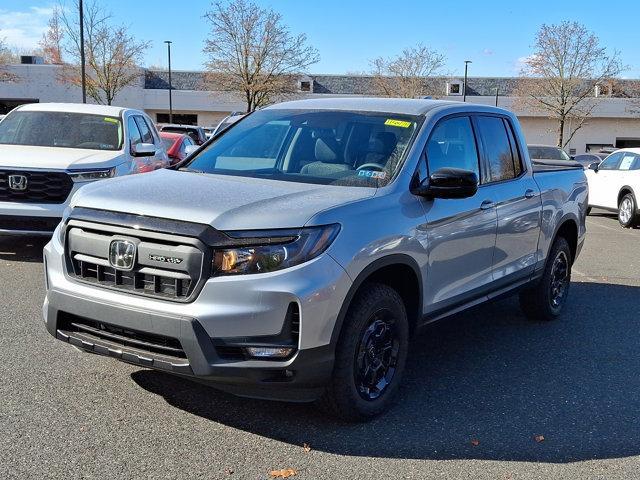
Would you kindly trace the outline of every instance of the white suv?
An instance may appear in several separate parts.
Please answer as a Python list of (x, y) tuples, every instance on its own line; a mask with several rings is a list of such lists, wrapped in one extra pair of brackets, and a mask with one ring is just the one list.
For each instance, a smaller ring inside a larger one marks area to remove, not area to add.
[(617, 212), (620, 224), (626, 228), (637, 226), (640, 222), (640, 215), (637, 200), (640, 189), (640, 148), (629, 148), (619, 150), (611, 154), (600, 163), (592, 163), (586, 173), (589, 185), (589, 208), (595, 207)]
[(105, 178), (149, 171), (168, 166), (169, 162), (165, 149), (150, 118), (139, 110), (100, 105), (43, 103), (20, 106), (8, 114), (0, 124), (0, 235), (13, 234), (51, 234), (60, 220), (72, 194), (83, 184)]

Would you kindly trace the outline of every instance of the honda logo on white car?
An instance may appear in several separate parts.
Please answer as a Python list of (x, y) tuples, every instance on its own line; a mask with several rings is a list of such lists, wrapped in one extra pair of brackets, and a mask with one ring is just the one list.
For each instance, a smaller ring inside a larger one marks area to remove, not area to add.
[(8, 185), (11, 190), (22, 191), (26, 190), (28, 182), (27, 177), (23, 175), (8, 175)]
[(109, 262), (112, 267), (121, 270), (132, 270), (135, 264), (136, 250), (136, 246), (133, 242), (126, 240), (114, 240), (110, 243), (109, 254)]

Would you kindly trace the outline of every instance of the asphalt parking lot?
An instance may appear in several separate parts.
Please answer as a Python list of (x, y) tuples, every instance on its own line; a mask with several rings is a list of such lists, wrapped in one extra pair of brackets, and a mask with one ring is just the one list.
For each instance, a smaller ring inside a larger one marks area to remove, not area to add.
[(596, 215), (588, 217), (588, 239), (575, 267), (569, 302), (563, 318), (551, 324), (531, 323), (522, 316), (513, 298), (482, 307), (433, 325), (415, 341), (399, 402), (390, 413), (367, 424), (347, 425), (334, 422), (310, 406), (241, 399), (184, 380), (80, 352), (50, 337), (43, 325), (40, 311), (43, 298), (42, 239), (0, 238), (0, 478), (269, 478), (270, 470), (292, 468), (298, 471), (296, 478), (467, 478), (482, 479), (577, 478), (628, 479), (640, 476), (640, 254), (640, 230), (621, 230), (614, 216)]

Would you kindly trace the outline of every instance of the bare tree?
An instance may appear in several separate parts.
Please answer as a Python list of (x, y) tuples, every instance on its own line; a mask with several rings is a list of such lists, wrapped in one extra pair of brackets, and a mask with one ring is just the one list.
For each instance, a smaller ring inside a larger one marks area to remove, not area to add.
[(384, 96), (411, 98), (437, 94), (436, 85), (432, 77), (441, 73), (446, 61), (446, 57), (435, 50), (421, 44), (414, 47), (406, 48), (397, 56), (387, 58), (379, 57), (371, 61), (373, 80), (373, 87), (376, 94)]
[(525, 59), (517, 92), (520, 105), (546, 114), (551, 118), (557, 120), (557, 145), (562, 148), (568, 144), (592, 113), (598, 102), (595, 91), (596, 86), (610, 83), (620, 72), (622, 68), (617, 51), (609, 55), (596, 36), (580, 23), (566, 21), (559, 24), (542, 26), (536, 35), (533, 54)]
[(64, 35), (63, 26), (61, 20), (60, 9), (55, 6), (53, 12), (48, 24), (48, 29), (43, 35), (39, 43), (39, 46), (43, 57), (46, 63), (59, 65), (63, 64), (63, 47)]
[(209, 38), (205, 42), (204, 53), (209, 57), (206, 66), (210, 73), (208, 83), (218, 89), (239, 92), (245, 97), (248, 113), (271, 102), (276, 95), (296, 92), (297, 86), (294, 76), (301, 73), (311, 65), (320, 61), (317, 49), (307, 45), (307, 38), (305, 34), (293, 35), (284, 23), (280, 14), (270, 9), (263, 9), (250, 1), (242, 0), (233, 0), (229, 3), (215, 2), (205, 16), (211, 27)]
[[(104, 10), (96, 0), (85, 3), (84, 11), (85, 41), (85, 52), (87, 72), (86, 78), (87, 94), (98, 103), (111, 105), (116, 95), (126, 87), (140, 81), (141, 75), (139, 67), (146, 49), (150, 46), (150, 42), (139, 42), (129, 32), (125, 25), (112, 25), (112, 15)], [(75, 85), (81, 85), (82, 80), (80, 72), (80, 46), (77, 7), (73, 9), (61, 9), (60, 18), (63, 34), (66, 38), (64, 51), (72, 62), (65, 65), (61, 78)]]
[(7, 46), (5, 42), (4, 38), (0, 38), (0, 82), (11, 81), (16, 79), (16, 76), (8, 70), (7, 66), (15, 61), (15, 56), (11, 50)]

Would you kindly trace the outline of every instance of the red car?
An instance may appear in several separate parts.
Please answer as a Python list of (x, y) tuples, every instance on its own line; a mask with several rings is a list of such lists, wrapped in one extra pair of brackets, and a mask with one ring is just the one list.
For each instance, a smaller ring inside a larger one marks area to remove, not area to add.
[(159, 134), (165, 146), (167, 153), (172, 165), (176, 164), (186, 158), (190, 152), (188, 151), (187, 147), (192, 146), (196, 146), (193, 140), (188, 135), (184, 134), (161, 131)]

